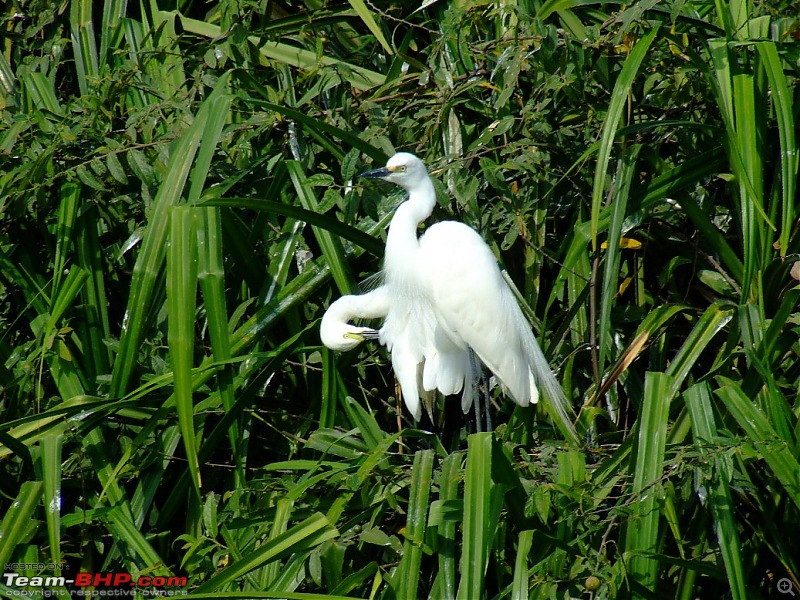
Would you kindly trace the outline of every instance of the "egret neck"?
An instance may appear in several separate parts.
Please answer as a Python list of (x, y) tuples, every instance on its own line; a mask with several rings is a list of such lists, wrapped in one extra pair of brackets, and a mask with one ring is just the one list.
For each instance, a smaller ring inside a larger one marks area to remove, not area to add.
[(409, 269), (415, 269), (415, 259), (419, 249), (419, 241), (417, 235), (418, 225), (430, 216), (435, 205), (436, 199), (434, 187), (426, 173), (423, 178), (409, 183), (408, 187), (404, 186), (409, 194), (408, 199), (397, 208), (388, 230), (385, 252), (386, 273), (389, 279), (393, 273), (402, 273)]

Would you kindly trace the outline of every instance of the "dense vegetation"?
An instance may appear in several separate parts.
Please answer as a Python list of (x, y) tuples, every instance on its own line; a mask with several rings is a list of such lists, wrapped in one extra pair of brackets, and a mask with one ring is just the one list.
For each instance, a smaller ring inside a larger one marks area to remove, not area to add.
[[(513, 0), (394, 3), (383, 0), (236, 1), (13, 0), (3, 5), (0, 62), (0, 563), (60, 563), (64, 574), (101, 571), (185, 578), (193, 595), (209, 598), (754, 598), (776, 594), (776, 582), (785, 578), (800, 589), (799, 340), (800, 233), (797, 224), (800, 16), (794, 2)], [(566, 439), (541, 408), (517, 409), (495, 390), (495, 434), (475, 434), (441, 398), (436, 423), (415, 424), (400, 410), (384, 349), (370, 345), (341, 356), (319, 347), (318, 319), (328, 303), (379, 270), (386, 224), (401, 194), (392, 188), (359, 183), (357, 173), (399, 149), (425, 158), (437, 181), (440, 202), (433, 219), (458, 218), (481, 231), (506, 269), (578, 415), (579, 444)], [(21, 568), (20, 575), (58, 574), (59, 570)], [(0, 594), (19, 591), (4, 579)]]

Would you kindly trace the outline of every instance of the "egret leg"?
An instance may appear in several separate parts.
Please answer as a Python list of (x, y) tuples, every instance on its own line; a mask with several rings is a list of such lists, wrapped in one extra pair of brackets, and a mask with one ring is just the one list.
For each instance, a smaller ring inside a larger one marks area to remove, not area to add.
[(482, 378), (484, 387), (485, 401), (486, 419), (487, 429), (488, 433), (493, 431), (493, 426), (491, 414), (491, 405), (489, 385), (489, 379), (485, 370), (482, 370)]
[(471, 367), (472, 375), (470, 384), (477, 393), (473, 393), (474, 402), (473, 403), (476, 425), (476, 431), (481, 434), (482, 430), (482, 426), (481, 409), (480, 405), (481, 401), (480, 386), (482, 367), (476, 357), (471, 347), (468, 350)]
[(476, 425), (476, 433), (482, 433), (482, 427), (480, 409), (480, 394), (476, 394), (474, 402), (474, 413)]

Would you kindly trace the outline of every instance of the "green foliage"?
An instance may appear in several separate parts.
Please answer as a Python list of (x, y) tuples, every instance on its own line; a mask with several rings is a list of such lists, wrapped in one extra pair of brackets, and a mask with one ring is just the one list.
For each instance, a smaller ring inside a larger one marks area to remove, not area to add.
[[(548, 598), (761, 597), (784, 576), (799, 587), (800, 466), (797, 459), (799, 346), (797, 197), (800, 15), (792, 2), (682, 0), (634, 3), (520, 0), (416, 3), (364, 2), (162, 2), (17, 0), (3, 6), (0, 50), (0, 262), (0, 564), (54, 562), (64, 569), (21, 569), (21, 575), (109, 571), (184, 578), (195, 596), (210, 598)], [(434, 173), (440, 200), (433, 219), (461, 219), (482, 233), (506, 270), (575, 408), (582, 445), (570, 442), (540, 408), (516, 408), (495, 391), (495, 434), (468, 434), (457, 408), (438, 400), (435, 422), (417, 426), (401, 413), (385, 352), (373, 346), (337, 356), (319, 345), (316, 323), (329, 302), (380, 269), (384, 229), (400, 196), (385, 188), (361, 186), (356, 173), (401, 149), (420, 154)]]

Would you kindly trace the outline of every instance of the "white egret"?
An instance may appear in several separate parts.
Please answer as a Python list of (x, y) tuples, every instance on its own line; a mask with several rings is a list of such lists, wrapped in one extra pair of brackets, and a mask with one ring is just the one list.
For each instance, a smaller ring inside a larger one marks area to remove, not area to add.
[(408, 199), (397, 208), (389, 227), (386, 245), (382, 286), (362, 296), (345, 296), (334, 302), (322, 318), (322, 341), (331, 349), (348, 349), (373, 336), (375, 330), (351, 326), (348, 321), (355, 318), (385, 318), (377, 337), (391, 352), (392, 364), (407, 407), (416, 420), (421, 418), (420, 396), (437, 389), (446, 396), (462, 391), (462, 409), (467, 413), (475, 398), (476, 368), (469, 349), (488, 367), (516, 403), (524, 407), (539, 400), (539, 387), (544, 393), (547, 409), (563, 433), (574, 442), (578, 438), (571, 421), (572, 409), (544, 356), (512, 292), (502, 275), (492, 251), (476, 231), (461, 222), (446, 221), (431, 225), (421, 237), (417, 237), (417, 226), (430, 216), (436, 202), (434, 187), (423, 162), (411, 153), (396, 153), (384, 167), (364, 173), (360, 177), (377, 178), (397, 184), (408, 192)]

